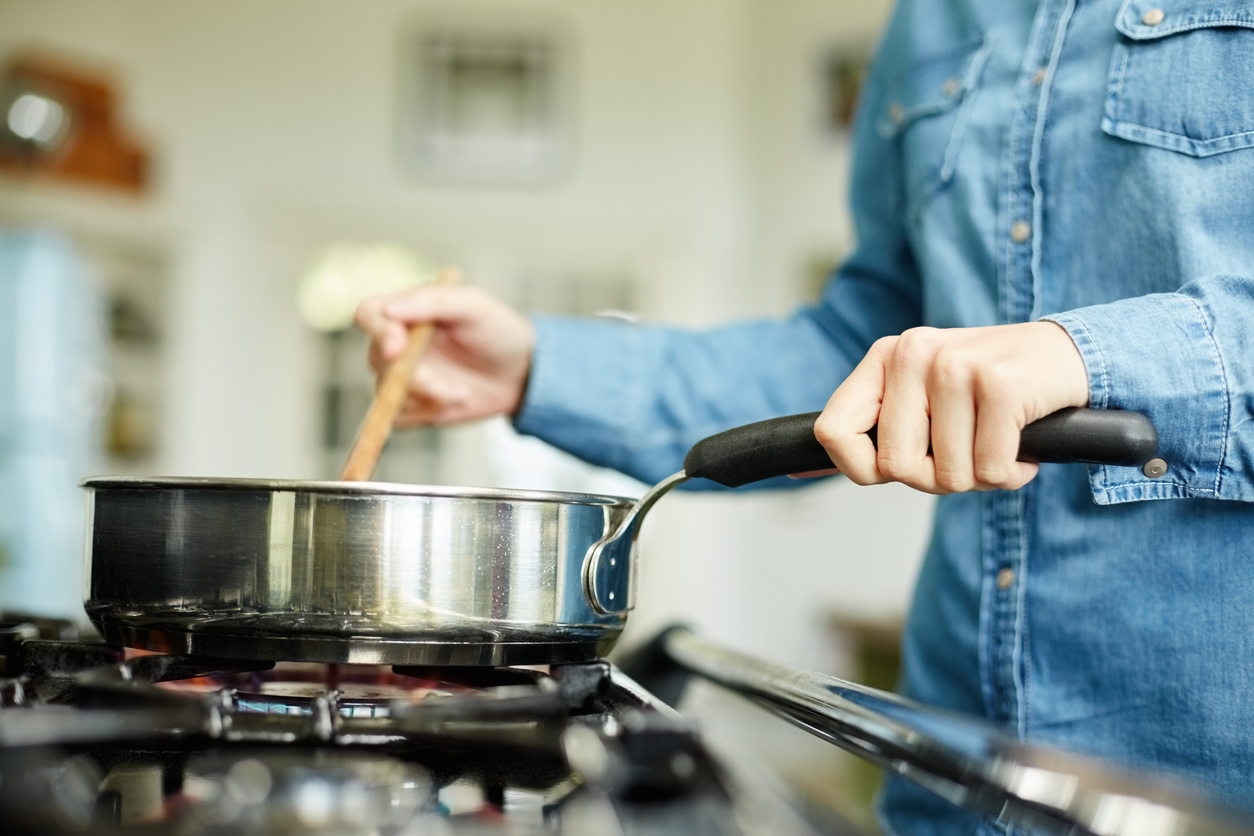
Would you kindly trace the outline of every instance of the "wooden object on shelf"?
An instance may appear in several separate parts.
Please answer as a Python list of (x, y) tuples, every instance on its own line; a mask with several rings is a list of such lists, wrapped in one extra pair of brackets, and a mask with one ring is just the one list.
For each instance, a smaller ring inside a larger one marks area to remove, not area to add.
[[(372, 476), (383, 448), (390, 435), (396, 419), (405, 400), (412, 375), (434, 336), (435, 326), (429, 322), (412, 326), (406, 351), (386, 371), (377, 389), (373, 403), (360, 428), (340, 477), (343, 481), (368, 481)], [(461, 274), (454, 268), (445, 268), (436, 279), (437, 284), (451, 285), (458, 282)]]
[(52, 180), (107, 187), (139, 194), (148, 186), (149, 153), (138, 141), (127, 135), (120, 124), (118, 98), (112, 82), (104, 75), (76, 68), (61, 60), (44, 55), (27, 54), (10, 61), (0, 81), (6, 112), (16, 98), (25, 92), (47, 97), (61, 104), (68, 114), (68, 125), (63, 139), (53, 147), (43, 148), (34, 143), (22, 144), (11, 135), (0, 146), (0, 171)]

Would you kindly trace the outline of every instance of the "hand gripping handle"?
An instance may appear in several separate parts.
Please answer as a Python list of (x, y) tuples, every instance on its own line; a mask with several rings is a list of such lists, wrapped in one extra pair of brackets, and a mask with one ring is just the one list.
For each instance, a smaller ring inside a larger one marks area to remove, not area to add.
[[(777, 418), (736, 428), (709, 437), (692, 446), (683, 465), (688, 478), (706, 478), (731, 488), (783, 475), (832, 468), (832, 461), (814, 436), (814, 424), (820, 413), (816, 412)], [(1157, 432), (1148, 418), (1138, 412), (1070, 407), (1051, 414), (1023, 428), (1018, 460), (1045, 463), (1088, 463), (1139, 467), (1155, 455), (1158, 444)]]

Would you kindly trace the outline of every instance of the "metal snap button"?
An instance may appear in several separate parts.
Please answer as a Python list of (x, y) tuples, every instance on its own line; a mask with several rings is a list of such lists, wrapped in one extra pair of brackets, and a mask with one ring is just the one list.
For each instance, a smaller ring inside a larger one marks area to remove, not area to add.
[(1142, 23), (1147, 26), (1155, 26), (1159, 24), (1164, 20), (1165, 16), (1164, 12), (1160, 9), (1155, 8), (1148, 11), (1142, 16)]
[(1013, 222), (1010, 232), (1011, 239), (1016, 243), (1023, 243), (1031, 237), (1032, 231), (1031, 224), (1023, 220)]
[(1048, 71), (1048, 67), (1041, 67), (1035, 71), (1032, 77), (1032, 81), (1033, 85), (1038, 86), (1044, 82), (1047, 76)]
[(1144, 465), (1142, 469), (1143, 474), (1148, 478), (1155, 479), (1163, 476), (1167, 472), (1168, 466), (1164, 459), (1160, 458), (1153, 458)]
[(950, 78), (944, 82), (942, 90), (943, 94), (948, 97), (953, 97), (960, 91), (961, 87), (960, 81), (956, 78)]
[(996, 581), (998, 588), (1002, 590), (1007, 590), (1014, 584), (1016, 575), (1013, 569), (1007, 567), (1002, 569), (997, 573)]
[(901, 121), (904, 116), (904, 109), (901, 104), (895, 102), (890, 105), (889, 110), (889, 117), (892, 122), (896, 123)]

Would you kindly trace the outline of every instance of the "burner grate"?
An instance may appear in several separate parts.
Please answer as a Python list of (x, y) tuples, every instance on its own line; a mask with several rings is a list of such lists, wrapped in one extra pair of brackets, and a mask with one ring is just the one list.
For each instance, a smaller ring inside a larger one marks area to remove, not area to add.
[(9, 620), (0, 635), (4, 679), (0, 679), (0, 817), (18, 832), (102, 831), (146, 821), (153, 833), (411, 832), (428, 817), (447, 833), (579, 833), (590, 815), (610, 816), (641, 833), (734, 833), (729, 796), (693, 728), (603, 662), (539, 668), (447, 668), (301, 664), (126, 652), (68, 634), (62, 624)]

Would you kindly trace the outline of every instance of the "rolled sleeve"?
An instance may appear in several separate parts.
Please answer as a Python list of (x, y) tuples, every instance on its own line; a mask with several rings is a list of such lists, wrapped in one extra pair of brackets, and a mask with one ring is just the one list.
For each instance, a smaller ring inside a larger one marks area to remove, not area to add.
[(626, 450), (633, 426), (639, 428), (642, 417), (639, 413), (647, 403), (642, 370), (651, 366), (658, 347), (641, 335), (645, 328), (618, 321), (533, 315), (536, 340), (526, 394), (513, 423), (520, 432), (541, 437), (590, 462), (621, 469), (625, 466)]
[[(636, 325), (604, 320), (535, 316), (536, 340), (527, 392), (513, 423), (520, 432), (538, 437), (592, 463), (613, 468), (646, 482), (655, 482), (678, 470), (689, 447), (701, 438), (741, 424), (820, 408), (855, 362), (840, 350), (813, 310), (803, 310), (787, 320), (754, 320), (702, 331), (655, 325)], [(754, 487), (793, 487), (793, 480), (769, 480)], [(695, 489), (712, 489), (715, 485), (698, 480)]]
[(1236, 393), (1225, 360), (1248, 339), (1241, 333), (1249, 327), (1248, 314), (1234, 323), (1233, 313), (1250, 308), (1249, 281), (1232, 283), (1232, 277), (1210, 277), (1187, 285), (1177, 293), (1147, 295), (1044, 317), (1066, 329), (1083, 358), (1089, 378), (1090, 405), (1095, 408), (1135, 410), (1149, 417), (1157, 429), (1160, 441), (1158, 455), (1168, 463), (1165, 475), (1150, 479), (1137, 467), (1091, 466), (1089, 476), (1093, 499), (1102, 506), (1140, 500), (1186, 498), (1254, 499), (1249, 467), (1233, 468), (1228, 456), (1232, 442), (1234, 396), (1241, 399), (1239, 384)]

